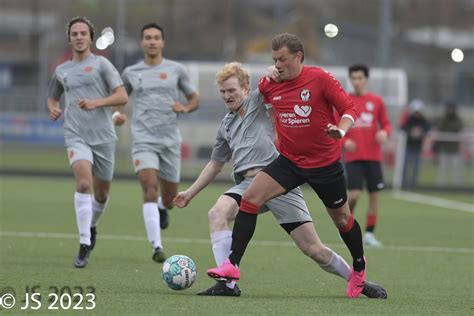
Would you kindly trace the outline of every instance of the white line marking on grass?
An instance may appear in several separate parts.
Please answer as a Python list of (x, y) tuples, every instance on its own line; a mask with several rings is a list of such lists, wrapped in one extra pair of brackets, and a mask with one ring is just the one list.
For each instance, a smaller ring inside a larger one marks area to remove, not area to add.
[(474, 204), (467, 203), (463, 202), (450, 200), (429, 195), (424, 195), (416, 193), (409, 192), (403, 191), (394, 191), (391, 196), (396, 199), (412, 202), (443, 208), (448, 209), (471, 213), (474, 213)]
[[(378, 248), (370, 248), (368, 249), (380, 251), (387, 250), (395, 251), (418, 252), (451, 253), (461, 253), (474, 254), (474, 248), (458, 248), (429, 246), (402, 246), (388, 245)], [(77, 234), (57, 233), (35, 232), (0, 231), (0, 236), (4, 237), (35, 238), (71, 239), (76, 239), (78, 238)], [(194, 238), (187, 238), (165, 237), (162, 241), (173, 243), (196, 244), (203, 244), (210, 245), (210, 239)], [(146, 238), (137, 236), (117, 235), (100, 234), (98, 239), (105, 240), (130, 241), (148, 242)], [(296, 247), (295, 243), (288, 241), (251, 241), (252, 245), (266, 247)], [(328, 244), (326, 245), (332, 248), (346, 248), (346, 246), (342, 244)]]

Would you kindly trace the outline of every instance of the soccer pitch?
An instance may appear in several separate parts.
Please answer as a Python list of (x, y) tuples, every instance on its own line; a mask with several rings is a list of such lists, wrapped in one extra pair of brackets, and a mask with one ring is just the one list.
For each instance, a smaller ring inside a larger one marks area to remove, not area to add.
[[(133, 315), (144, 314), (166, 315), (269, 314), (285, 315), (296, 314), (397, 314), (461, 314), (472, 315), (474, 306), (474, 256), (473, 239), (474, 217), (473, 213), (408, 202), (393, 198), (388, 191), (381, 196), (382, 209), (376, 233), (386, 247), (379, 249), (365, 249), (368, 262), (367, 279), (385, 285), (389, 296), (388, 300), (371, 300), (364, 297), (350, 301), (345, 295), (345, 281), (324, 272), (314, 263), (300, 252), (269, 213), (259, 217), (256, 233), (242, 261), (241, 297), (202, 297), (195, 294), (212, 285), (214, 281), (206, 276), (206, 269), (215, 265), (210, 245), (206, 212), (228, 185), (218, 184), (208, 187), (185, 209), (172, 209), (170, 216), (170, 227), (162, 233), (166, 255), (183, 254), (192, 258), (197, 266), (197, 280), (189, 290), (173, 291), (165, 285), (160, 276), (161, 266), (151, 260), (152, 250), (147, 241), (142, 218), (141, 192), (137, 181), (113, 181), (110, 204), (98, 227), (98, 241), (87, 267), (81, 270), (73, 268), (73, 259), (78, 249), (78, 240), (73, 205), (74, 179), (0, 177), (0, 290), (10, 287), (15, 290), (16, 305), (10, 310), (1, 310), (5, 315), (24, 314), (22, 309), (25, 288), (39, 287), (42, 305), (37, 312), (48, 314), (48, 295), (55, 287), (60, 290), (93, 287), (95, 291), (95, 308), (87, 313), (116, 315), (123, 314)], [(317, 196), (305, 188), (305, 197), (322, 240), (350, 262), (350, 256)], [(364, 226), (366, 199), (358, 204), (356, 216)], [(465, 195), (458, 200), (472, 203), (472, 197)], [(458, 199), (446, 194), (445, 198)], [(189, 186), (185, 182), (181, 188)]]

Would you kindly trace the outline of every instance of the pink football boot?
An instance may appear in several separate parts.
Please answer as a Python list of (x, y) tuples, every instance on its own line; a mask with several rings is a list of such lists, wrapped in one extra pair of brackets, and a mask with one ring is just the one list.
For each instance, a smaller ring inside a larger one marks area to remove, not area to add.
[(207, 270), (207, 274), (211, 277), (215, 279), (225, 279), (229, 281), (233, 280), (238, 281), (240, 278), (240, 269), (232, 264), (229, 259), (225, 259), (227, 260), (220, 266), (216, 268), (209, 269)]

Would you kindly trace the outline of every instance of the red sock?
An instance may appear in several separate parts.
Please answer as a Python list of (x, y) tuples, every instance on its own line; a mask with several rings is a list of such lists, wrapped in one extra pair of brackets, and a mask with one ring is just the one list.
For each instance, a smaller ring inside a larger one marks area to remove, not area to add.
[(377, 219), (377, 215), (375, 215), (369, 214), (368, 216), (367, 214), (366, 225), (366, 231), (369, 232), (374, 232), (375, 227), (376, 225)]
[(352, 228), (354, 224), (354, 218), (352, 214), (351, 214), (348, 220), (346, 225), (342, 228), (338, 230), (342, 233), (346, 233), (349, 232)]
[(247, 213), (254, 214), (258, 214), (259, 212), (259, 206), (250, 202), (247, 201), (243, 199), (241, 201), (240, 210)]

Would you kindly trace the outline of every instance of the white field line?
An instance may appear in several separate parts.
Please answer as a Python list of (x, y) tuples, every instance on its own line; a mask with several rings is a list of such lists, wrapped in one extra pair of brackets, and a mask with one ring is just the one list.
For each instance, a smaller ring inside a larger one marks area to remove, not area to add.
[[(459, 253), (474, 254), (474, 248), (458, 248), (429, 246), (405, 246), (387, 245), (380, 248), (370, 248), (371, 250), (384, 251), (382, 250), (409, 252), (421, 252), (444, 253)], [(71, 239), (79, 239), (76, 234), (57, 233), (35, 232), (26, 232), (4, 231), (0, 231), (0, 237), (33, 238)], [(190, 238), (185, 238), (165, 237), (162, 241), (171, 243), (200, 244), (210, 245), (210, 239)], [(97, 237), (102, 240), (129, 241), (148, 242), (145, 237), (121, 235), (115, 235), (101, 234)], [(251, 241), (252, 245), (264, 247), (296, 247), (294, 243), (289, 241)], [(326, 245), (332, 248), (345, 248), (345, 245), (341, 244), (328, 244)]]
[(395, 191), (391, 194), (393, 198), (406, 201), (429, 205), (442, 208), (454, 210), (471, 213), (474, 213), (474, 204), (467, 203), (463, 202), (450, 200), (433, 196), (431, 195), (426, 195), (415, 193), (403, 191)]

